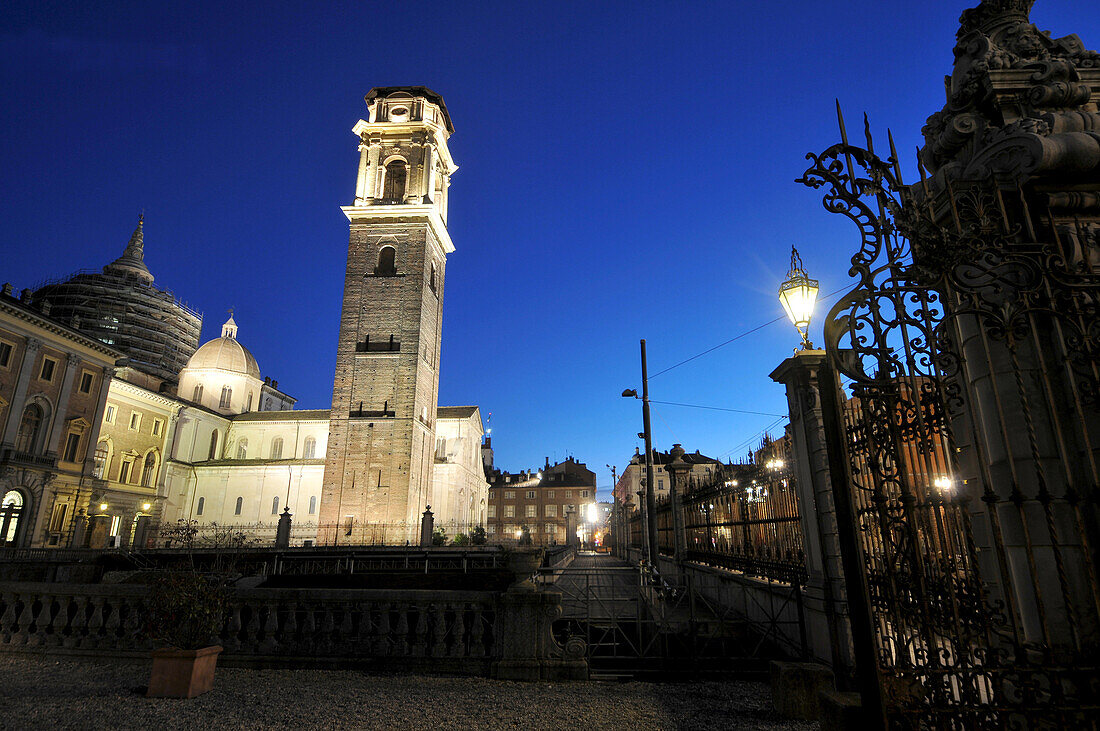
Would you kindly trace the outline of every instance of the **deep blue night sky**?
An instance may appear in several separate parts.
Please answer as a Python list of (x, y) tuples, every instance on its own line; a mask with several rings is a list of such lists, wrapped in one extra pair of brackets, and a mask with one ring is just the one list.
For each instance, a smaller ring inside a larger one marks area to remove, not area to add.
[[(4, 133), (0, 141), (0, 279), (21, 288), (109, 262), (120, 253), (144, 208), (146, 260), (160, 283), (205, 315), (203, 340), (217, 336), (229, 306), (262, 369), (307, 408), (329, 407), (348, 231), (340, 206), (352, 202), (358, 155), (351, 126), (367, 113), (362, 97), (373, 86), (423, 84), (443, 94), (456, 128), (450, 148), (460, 168), (451, 187), (450, 230), (457, 249), (448, 260), (440, 404), (478, 404), (491, 421), (498, 466), (515, 471), (573, 455), (598, 473), (602, 498), (611, 480), (605, 462), (622, 467), (639, 443), (640, 404), (620, 398), (622, 388), (639, 386), (638, 338), (648, 338), (651, 374), (782, 315), (775, 294), (794, 242), (825, 293), (843, 286), (856, 230), (821, 208), (819, 195), (792, 182), (805, 168), (803, 156), (837, 141), (833, 98), (839, 97), (854, 134), (866, 110), (884, 148), (886, 127), (892, 128), (910, 178), (923, 120), (941, 107), (959, 13), (971, 2), (603, 3), (66, 3), (9, 1), (0, 6), (0, 85)], [(783, 392), (767, 375), (798, 342), (785, 319), (650, 381), (654, 400), (779, 414), (785, 411)], [(674, 441), (719, 458), (740, 457), (775, 417), (657, 405), (653, 417), (655, 447), (667, 450)], [(1100, 48), (1100, 4), (1078, 0), (1039, 0), (1031, 20), (1057, 37), (1078, 32), (1089, 48)]]

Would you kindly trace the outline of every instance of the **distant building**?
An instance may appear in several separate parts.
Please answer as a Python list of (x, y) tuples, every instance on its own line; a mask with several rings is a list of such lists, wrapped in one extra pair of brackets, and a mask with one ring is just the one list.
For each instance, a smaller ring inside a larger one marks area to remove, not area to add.
[(491, 542), (515, 542), (526, 527), (534, 544), (539, 545), (561, 544), (570, 541), (570, 531), (575, 535), (579, 530), (581, 540), (588, 540), (597, 521), (596, 500), (596, 475), (583, 464), (571, 458), (550, 466), (548, 459), (542, 471), (525, 471), (515, 474), (497, 471), (493, 475), (489, 491), (487, 530)]
[[(642, 481), (646, 473), (645, 458), (636, 450), (614, 488), (614, 496), (622, 504), (630, 503), (636, 511), (639, 507), (638, 492), (642, 490)], [(698, 481), (706, 481), (715, 473), (718, 460), (705, 456), (697, 450), (693, 453), (687, 453), (682, 457), (692, 468), (688, 478)], [(653, 451), (655, 489), (655, 497), (659, 499), (669, 496), (669, 477), (665, 470), (665, 465), (672, 459), (668, 452)]]

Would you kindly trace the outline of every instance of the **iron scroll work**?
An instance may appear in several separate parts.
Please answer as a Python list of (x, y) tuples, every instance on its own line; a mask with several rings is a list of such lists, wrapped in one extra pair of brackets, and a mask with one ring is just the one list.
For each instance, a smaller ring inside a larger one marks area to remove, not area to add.
[[(850, 271), (857, 284), (835, 304), (824, 321), (825, 348), (834, 369), (848, 379), (849, 398), (840, 395), (848, 485), (833, 484), (848, 491), (863, 585), (848, 586), (849, 602), (865, 601), (870, 615), (878, 705), (888, 728), (1095, 728), (1100, 707), (1100, 672), (1096, 658), (1100, 601), (1095, 572), (1096, 467), (1070, 465), (1078, 458), (1063, 446), (1060, 467), (1039, 458), (1043, 442), (1081, 436), (1087, 448), (1096, 417), (1100, 278), (1052, 245), (1038, 243), (1029, 202), (1029, 192), (992, 179), (958, 184), (936, 202), (925, 177), (915, 186), (904, 186), (892, 137), (887, 161), (877, 157), (865, 116), (866, 149), (850, 144), (841, 118), (841, 142), (807, 158), (812, 163), (797, 182), (822, 191), (824, 208), (852, 220), (861, 237)], [(1035, 475), (997, 472), (999, 453), (1010, 466), (1033, 458)], [(1044, 407), (1062, 422), (1053, 436), (1044, 435), (1036, 413)], [(983, 390), (974, 374), (982, 369), (993, 385)], [(1050, 397), (1049, 404), (1037, 404), (1036, 393)], [(1059, 379), (1060, 393), (1043, 379)]]

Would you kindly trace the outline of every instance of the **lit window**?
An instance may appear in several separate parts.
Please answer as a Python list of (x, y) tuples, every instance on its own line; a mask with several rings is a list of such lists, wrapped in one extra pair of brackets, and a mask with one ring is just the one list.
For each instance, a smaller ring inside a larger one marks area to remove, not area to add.
[(545, 517), (556, 517), (556, 505), (545, 505)]
[(515, 517), (515, 505), (509, 505), (505, 507), (505, 512), (504, 517), (509, 518)]
[(533, 505), (526, 505), (525, 508), (525, 517), (537, 517), (537, 506)]
[(488, 505), (488, 518), (496, 518), (496, 505)]
[(514, 499), (515, 497), (515, 491), (514, 491), (508, 490), (510, 491), (505, 491), (504, 495), (504, 499)]

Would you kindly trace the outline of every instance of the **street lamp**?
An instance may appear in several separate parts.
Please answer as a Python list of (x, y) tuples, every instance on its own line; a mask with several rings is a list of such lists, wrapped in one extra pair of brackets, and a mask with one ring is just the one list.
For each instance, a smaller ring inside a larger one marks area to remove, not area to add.
[(790, 269), (785, 280), (779, 287), (779, 299), (789, 318), (801, 335), (804, 350), (812, 349), (812, 344), (808, 338), (808, 329), (819, 290), (819, 281), (808, 278), (796, 248), (792, 247)]

